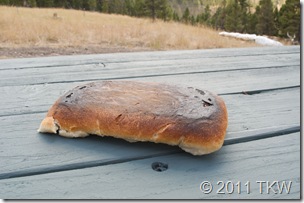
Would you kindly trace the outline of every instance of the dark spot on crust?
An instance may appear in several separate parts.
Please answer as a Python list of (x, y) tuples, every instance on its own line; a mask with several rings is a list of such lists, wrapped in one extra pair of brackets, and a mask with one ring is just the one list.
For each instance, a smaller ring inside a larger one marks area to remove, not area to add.
[(115, 119), (115, 120), (117, 123), (120, 119), (122, 115), (123, 114), (119, 114)]
[(198, 96), (194, 96), (194, 98), (200, 98)]
[(79, 88), (80, 90), (86, 88), (86, 86), (81, 87)]
[(205, 95), (205, 92), (202, 90), (196, 89), (196, 91), (202, 95)]
[(74, 93), (70, 93), (70, 94), (66, 96), (66, 98), (70, 98), (73, 94)]
[(208, 98), (209, 101), (212, 101), (210, 100), (212, 99)]
[[(203, 100), (202, 99), (203, 105), (204, 107), (208, 106), (212, 106), (213, 104), (207, 101)], [(208, 100), (209, 100), (209, 99), (208, 98)]]

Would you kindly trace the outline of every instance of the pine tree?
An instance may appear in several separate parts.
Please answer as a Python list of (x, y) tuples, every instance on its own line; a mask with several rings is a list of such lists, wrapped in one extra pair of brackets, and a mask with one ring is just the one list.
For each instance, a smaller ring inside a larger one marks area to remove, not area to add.
[(204, 10), (203, 21), (206, 22), (208, 21), (211, 16), (211, 10), (209, 5), (207, 5)]
[(219, 29), (224, 30), (225, 28), (226, 12), (226, 3), (224, 3), (219, 7), (218, 7), (216, 11), (212, 17), (211, 16), (210, 22), (211, 26), (216, 29), (218, 30)]
[(222, 7), (218, 7), (216, 11), (212, 17), (211, 16), (211, 20), (210, 22), (212, 27), (216, 29), (220, 28), (219, 27), (219, 17), (222, 10)]
[(135, 14), (134, 7), (134, 1), (130, 0), (125, 0), (126, 14), (132, 16), (136, 15)]
[(277, 6), (274, 11), (274, 26), (275, 28), (274, 35), (278, 35), (280, 30), (279, 29), (280, 25), (279, 24), (279, 11)]
[(257, 19), (257, 24), (256, 28), (257, 34), (264, 35), (273, 35), (275, 34), (274, 19), (273, 9), (273, 5), (271, 0), (261, 0), (259, 3), (260, 8), (260, 12)]
[(292, 36), (295, 35), (297, 41), (300, 41), (301, 34), (300, 33), (301, 16), (300, 9), (300, 2), (297, 0), (286, 0), (285, 4), (282, 6), (279, 12), (279, 25), (280, 35), (283, 37), (287, 37), (287, 33)]
[(84, 4), (83, 0), (73, 0), (72, 3), (72, 8), (79, 9), (83, 10), (81, 9), (83, 9), (83, 4)]
[(55, 5), (54, 4), (54, 0), (36, 0), (38, 8), (39, 7), (54, 7)]
[(24, 6), (24, 4), (23, 0), (11, 0), (9, 1), (10, 5), (17, 6)]
[(149, 15), (153, 20), (154, 22), (156, 18), (156, 6), (158, 5), (155, 5), (159, 2), (155, 2), (158, 0), (146, 0), (145, 3), (145, 11), (148, 17)]
[(166, 8), (165, 15), (161, 18), (165, 21), (169, 21), (173, 20), (173, 14), (174, 12), (171, 6), (168, 5)]
[(124, 3), (119, 1), (120, 0), (110, 0), (109, 3), (109, 9), (108, 13), (121, 13), (121, 5)]
[(247, 28), (247, 32), (252, 34), (256, 34), (257, 32), (256, 33), (256, 28), (258, 21), (258, 17), (260, 14), (260, 8), (258, 5), (255, 10), (255, 13), (251, 14), (249, 14), (248, 19)]
[(242, 32), (244, 28), (244, 25), (242, 24), (241, 17), (241, 7), (238, 2), (238, 0), (234, 0), (234, 1), (228, 4), (226, 8), (225, 26), (225, 30), (232, 32)]
[(102, 12), (102, 0), (97, 0), (96, 5), (96, 10), (100, 12)]
[(241, 23), (243, 28), (241, 32), (244, 33), (248, 32), (248, 28), (249, 14), (249, 5), (248, 0), (239, 0), (239, 4), (241, 9), (240, 13)]
[(190, 12), (188, 7), (187, 7), (184, 12), (182, 17), (182, 21), (187, 24), (189, 23), (190, 19)]
[(36, 0), (28, 0), (28, 6), (31, 7), (36, 7), (37, 5)]
[(88, 8), (88, 10), (93, 11), (97, 10), (96, 9), (97, 4), (96, 0), (87, 0)]
[(192, 14), (190, 18), (191, 25), (196, 25), (196, 21), (194, 16)]
[(53, 7), (54, 5), (54, 1), (52, 0), (46, 0), (44, 1), (45, 3), (45, 7)]
[(66, 8), (75, 8), (75, 6), (76, 0), (66, 0), (64, 6)]
[(177, 12), (175, 11), (173, 11), (173, 21), (180, 21), (180, 18)]
[(71, 0), (55, 0), (53, 1), (53, 5), (54, 7), (67, 8), (71, 8), (73, 4), (73, 1)]
[(9, 5), (10, 4), (9, 0), (0, 0), (0, 5)]
[(101, 12), (105, 13), (109, 13), (109, 0), (103, 0), (102, 3), (102, 7), (101, 5), (102, 9), (101, 7)]
[[(157, 18), (163, 19), (165, 21), (169, 19), (172, 18), (172, 11), (171, 11), (167, 0), (145, 0), (144, 8), (145, 12), (145, 15), (150, 17), (154, 20), (153, 21)], [(171, 14), (171, 17), (170, 16)]]
[(139, 17), (141, 17), (146, 16), (145, 7), (145, 0), (135, 0), (134, 5), (134, 16)]

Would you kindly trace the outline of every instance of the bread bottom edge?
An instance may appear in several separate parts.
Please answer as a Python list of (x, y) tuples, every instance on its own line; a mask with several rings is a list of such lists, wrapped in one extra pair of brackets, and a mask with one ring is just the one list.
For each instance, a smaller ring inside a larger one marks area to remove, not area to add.
[(145, 142), (160, 143), (179, 147), (184, 151), (196, 156), (200, 155), (204, 155), (212, 153), (218, 150), (222, 147), (223, 143), (223, 142), (215, 144), (212, 146), (205, 147), (197, 146), (191, 146), (184, 144), (186, 143), (181, 142), (174, 144), (162, 142), (158, 142), (152, 139), (150, 140), (142, 140), (124, 137), (123, 137), (119, 135), (107, 135), (96, 133), (92, 133), (81, 131), (70, 131), (63, 129), (62, 128), (58, 122), (52, 117), (48, 117), (44, 118), (40, 125), (39, 129), (37, 131), (41, 133), (47, 133), (58, 134), (61, 136), (69, 138), (87, 137), (91, 134), (103, 137), (104, 136), (112, 137), (116, 138), (123, 139), (129, 142)]

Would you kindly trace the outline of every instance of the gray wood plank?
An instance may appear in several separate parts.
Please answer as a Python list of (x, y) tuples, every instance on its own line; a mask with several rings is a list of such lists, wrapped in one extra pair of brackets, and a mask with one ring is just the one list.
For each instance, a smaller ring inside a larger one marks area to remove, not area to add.
[(77, 65), (91, 64), (110, 63), (115, 63), (139, 61), (144, 61), (149, 62), (157, 60), (172, 60), (181, 59), (210, 58), (217, 58), (222, 59), (226, 57), (246, 56), (261, 55), (280, 55), (285, 54), (300, 53), (300, 46), (285, 46), (283, 47), (264, 47), (242, 48), (215, 49), (193, 50), (164, 51), (149, 52), (129, 53), (102, 54), (90, 55), (64, 56), (46, 57), (36, 58), (14, 59), (4, 59), (0, 60), (0, 70), (7, 69), (42, 67), (66, 66)]
[[(219, 94), (226, 94), (245, 91), (250, 91), (291, 87), (300, 85), (300, 67), (286, 67), (284, 68), (269, 68), (258, 70), (250, 70), (222, 72), (215, 72), (195, 74), (158, 76), (146, 78), (146, 77), (127, 79), (126, 80), (148, 81), (157, 82), (165, 82), (171, 84), (196, 87), (206, 89)], [(76, 83), (66, 83), (54, 84), (36, 85), (14, 86), (0, 87), (0, 93), (2, 96), (2, 100), (0, 100), (0, 116), (21, 114), (25, 113), (42, 112), (47, 111), (50, 106), (65, 92), (74, 87), (88, 82), (78, 82)]]
[(299, 67), (300, 63), (300, 54), (281, 55), (268, 55), (238, 56), (217, 60), (213, 58), (198, 58), (186, 60), (177, 58), (174, 60), (156, 60), (148, 62), (137, 61), (118, 63), (112, 63), (104, 65), (96, 65), (64, 66), (49, 67), (26, 69), (12, 69), (0, 71), (1, 75), (0, 86), (11, 86), (33, 84), (58, 83), (63, 83), (79, 81), (88, 81), (104, 79), (131, 78), (149, 77), (163, 75), (174, 75), (192, 73), (202, 73), (218, 71), (257, 69), (273, 67), (284, 67), (295, 66)]
[[(111, 138), (90, 137), (83, 139), (68, 139), (57, 136), (37, 134), (36, 130), (45, 113), (35, 113), (36, 112), (45, 112), (52, 103), (64, 92), (83, 82), (72, 82), (79, 78), (89, 80), (106, 72), (106, 78), (114, 76), (127, 79), (166, 82), (201, 87), (223, 94), (225, 100), (229, 111), (229, 125), (226, 139), (231, 141), (258, 134), (264, 136), (292, 127), (299, 129), (300, 95), (300, 90), (294, 86), (299, 86), (299, 47), (287, 47), (280, 49), (238, 49), (160, 52), (104, 55), (96, 55), (72, 57), (14, 60), (0, 60), (0, 83), (5, 76), (18, 82), (4, 81), (0, 91), (3, 97), (0, 103), (0, 126), (2, 130), (2, 135), (0, 141), (0, 178), (9, 177), (5, 175), (27, 175), (97, 166), (114, 164), (163, 155), (179, 152), (177, 148), (164, 145), (158, 145), (150, 143), (131, 143)], [(36, 76), (40, 76), (39, 81), (48, 81), (55, 84), (6, 86), (12, 84), (32, 84)], [(274, 91), (268, 91), (253, 95), (229, 94), (245, 91), (261, 90), (282, 89)], [(104, 63), (106, 67), (100, 64), (104, 70), (99, 70), (99, 63)], [(63, 69), (63, 75), (53, 79), (58, 74)], [(69, 83), (60, 83), (60, 77)], [(248, 66), (254, 60), (255, 66)], [(243, 58), (242, 61), (236, 62), (238, 58)], [(17, 73), (21, 75), (14, 75), (14, 68)], [(235, 55), (241, 55), (244, 57), (235, 57)], [(63, 67), (52, 67), (59, 65)], [(144, 75), (135, 75), (140, 73)]]
[[(1, 138), (0, 141), (0, 179), (13, 173), (30, 173), (41, 170), (46, 170), (50, 168), (53, 170), (63, 170), (63, 168), (71, 164), (74, 168), (92, 164), (100, 164), (121, 159), (133, 159), (144, 156), (151, 156), (175, 151), (179, 148), (164, 145), (149, 143), (129, 143), (122, 140), (107, 138), (92, 137), (76, 139), (69, 139), (54, 135), (38, 134), (36, 131), (45, 113), (37, 114), (25, 114), (21, 115), (0, 117)], [(300, 88), (282, 90), (266, 92), (253, 95), (246, 95), (240, 94), (223, 96), (227, 106), (229, 117), (228, 129), (226, 139), (239, 138), (286, 129), (292, 127), (300, 126)]]
[[(300, 199), (300, 133), (295, 133), (287, 135), (244, 143), (225, 146), (218, 152), (207, 156), (196, 157), (182, 153), (177, 153), (173, 155), (154, 157), (152, 158), (83, 169), (25, 177), (4, 180), (0, 180), (0, 197), (4, 199), (32, 199), (36, 198), (57, 199), (174, 199)], [(271, 183), (278, 180), (281, 186), (283, 181), (287, 183), (292, 182), (289, 193), (284, 189), (280, 195), (276, 183), (267, 195), (266, 184), (263, 184), (263, 194), (260, 194), (261, 185), (255, 181), (268, 181)], [(226, 183), (230, 180), (234, 185), (234, 190), (231, 194), (227, 194), (231, 188), (221, 190), (226, 194), (216, 194), (220, 187), (217, 183), (219, 181)], [(151, 164), (155, 162), (160, 162), (168, 164), (168, 170), (161, 172), (152, 171)], [(209, 194), (204, 194), (200, 189), (200, 184), (204, 181), (208, 181), (213, 184), (213, 191)], [(250, 181), (250, 189), (248, 193), (245, 185), (246, 181)], [(239, 180), (241, 183), (241, 188), (239, 193), (236, 184)]]

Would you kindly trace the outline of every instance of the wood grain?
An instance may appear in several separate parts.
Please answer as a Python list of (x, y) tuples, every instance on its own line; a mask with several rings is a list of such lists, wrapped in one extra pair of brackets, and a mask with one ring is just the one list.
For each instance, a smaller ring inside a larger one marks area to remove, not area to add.
[(204, 58), (188, 59), (188, 60), (176, 58), (175, 60), (158, 60), (146, 62), (138, 61), (106, 64), (106, 66), (98, 64), (88, 64), (73, 66), (66, 66), (46, 67), (27, 69), (16, 69), (0, 70), (2, 77), (3, 77), (0, 82), (0, 86), (8, 86), (41, 84), (56, 83), (78, 82), (105, 79), (117, 79), (132, 78), (149, 77), (167, 75), (175, 75), (191, 73), (202, 73), (218, 71), (223, 71), (255, 69), (259, 69), (273, 67), (280, 67), (299, 66), (300, 62), (300, 57), (296, 52), (295, 54), (281, 55), (276, 55), (254, 56), (222, 58), (220, 61), (213, 58)]
[[(128, 79), (124, 80), (162, 82), (184, 86), (192, 86), (204, 89), (220, 94), (224, 94), (239, 93), (258, 90), (277, 89), (299, 86), (300, 84), (300, 69), (298, 65), (294, 67), (276, 68), (270, 68), (258, 70), (241, 70), (225, 72), (218, 72), (193, 74), (162, 76), (156, 76), (147, 78), (143, 77)], [(76, 86), (87, 83), (87, 82), (63, 83), (55, 84), (33, 85), (10, 86), (0, 87), (0, 93), (2, 96), (2, 100), (0, 100), (0, 116), (39, 112), (46, 112), (51, 105), (64, 93)]]
[(214, 58), (214, 60), (221, 59), (229, 57), (236, 58), (237, 56), (244, 57), (249, 56), (286, 55), (299, 54), (300, 50), (300, 46), (285, 46), (280, 48), (274, 47), (264, 47), (242, 48), (215, 49), (197, 50), (188, 50), (168, 51), (146, 52), (126, 53), (104, 54), (88, 55), (66, 56), (45, 57), (37, 58), (13, 59), (4, 59), (0, 61), (0, 70), (15, 69), (21, 69), (43, 67), (47, 68), (61, 66), (69, 66), (82, 65), (89, 64), (102, 65), (102, 63), (120, 63), (125, 62), (125, 63), (137, 61), (148, 62), (155, 61), (170, 60), (174, 60), (178, 59), (185, 60), (189, 59), (190, 60), (200, 58)]
[[(224, 146), (222, 150), (208, 156), (196, 157), (183, 153), (140, 160), (114, 164), (78, 170), (74, 170), (5, 180), (0, 180), (0, 197), (7, 199), (32, 199), (36, 198), (59, 199), (175, 199), (277, 199), (300, 199), (300, 133), (295, 133), (287, 135), (244, 143)], [(280, 195), (277, 188), (276, 188), (268, 194), (264, 184), (263, 194), (260, 194), (260, 189), (259, 184), (255, 181), (279, 181), (279, 183), (293, 181), (288, 195), (285, 189)], [(239, 193), (235, 190), (232, 194), (228, 194), (226, 190), (223, 190), (226, 194), (216, 194), (219, 187), (216, 181), (221, 181), (225, 182), (230, 181), (234, 183), (241, 181), (242, 186)], [(152, 171), (151, 164), (155, 162), (160, 162), (168, 164), (168, 170), (161, 172)], [(204, 194), (200, 189), (200, 184), (204, 181), (208, 181), (212, 183), (214, 188), (210, 194)], [(248, 195), (244, 184), (250, 180), (250, 190)]]
[[(10, 198), (134, 198), (205, 199), (236, 198), (249, 199), (266, 198), (299, 199), (300, 195), (300, 82), (300, 46), (287, 46), (285, 47), (267, 47), (236, 49), (224, 49), (127, 53), (36, 58), (0, 60), (0, 126), (1, 130), (0, 143), (0, 197), (5, 199)], [(118, 139), (93, 136), (83, 139), (69, 139), (54, 135), (38, 134), (36, 130), (48, 109), (58, 97), (73, 87), (91, 81), (105, 79), (150, 81), (198, 87), (220, 94), (226, 102), (229, 116), (228, 128), (224, 146), (220, 151), (208, 156), (194, 157), (183, 152), (177, 148), (160, 144), (146, 143), (130, 143)], [(206, 179), (214, 184), (218, 181), (252, 181), (251, 193), (247, 195), (242, 187), (242, 194), (220, 195), (213, 193), (206, 195), (199, 190), (199, 184)], [(293, 181), (290, 194), (260, 194), (256, 180), (273, 181)], [(170, 166), (167, 171), (161, 173), (151, 170), (151, 164), (157, 161), (166, 163)]]
[[(0, 141), (0, 154), (1, 158), (0, 167), (0, 177), (4, 178), (19, 173), (30, 173), (39, 170), (47, 170), (47, 168), (52, 168), (56, 169), (69, 164), (79, 164), (84, 166), (89, 163), (94, 162), (100, 163), (125, 158), (135, 158), (139, 156), (147, 156), (170, 152), (175, 152), (178, 148), (164, 145), (148, 143), (129, 143), (122, 140), (111, 138), (90, 137), (82, 139), (69, 139), (61, 137), (57, 135), (51, 135), (39, 134), (36, 130), (46, 113), (40, 113), (38, 114), (25, 114), (21, 115), (0, 117), (0, 127), (2, 130), (2, 135)], [(300, 109), (300, 88), (293, 89), (273, 91), (252, 95), (236, 94), (238, 95), (227, 95), (223, 96), (227, 106), (229, 118), (226, 139), (247, 137), (267, 132), (282, 130), (292, 127), (300, 126), (300, 119), (299, 115)]]

